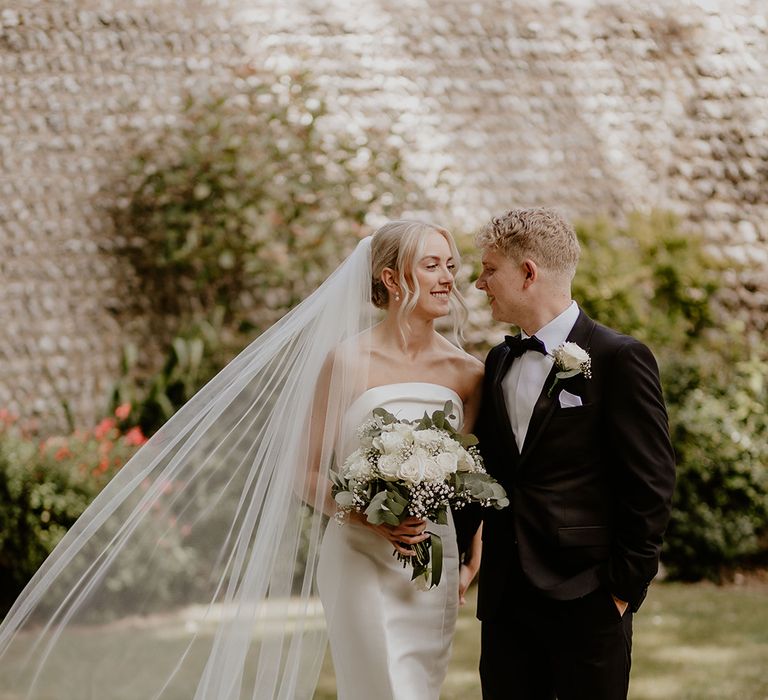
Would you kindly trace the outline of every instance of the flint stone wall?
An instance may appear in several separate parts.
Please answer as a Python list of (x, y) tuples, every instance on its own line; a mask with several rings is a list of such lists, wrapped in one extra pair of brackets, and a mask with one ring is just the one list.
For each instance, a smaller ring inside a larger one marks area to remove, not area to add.
[(570, 216), (620, 215), (634, 209), (664, 208), (676, 211), (687, 225), (704, 230), (721, 254), (749, 268), (729, 275), (724, 304), (760, 332), (767, 328), (768, 306), (768, 23), (763, 0), (656, 0), (634, 7), (596, 0), (439, 0), (219, 0), (28, 0), (0, 5), (0, 163), (0, 406), (55, 426), (63, 423), (62, 400), (68, 401), (79, 421), (92, 420), (102, 412), (125, 342), (135, 342), (152, 354), (152, 303), (113, 252), (118, 236), (108, 212), (135, 146), (172, 123), (185, 91), (223, 83), (236, 85), (241, 68), (249, 63), (279, 70), (307, 67), (324, 89), (338, 118), (361, 128), (378, 120), (392, 124), (409, 153), (409, 168), (434, 198), (436, 218), (460, 230), (473, 229), (490, 215), (515, 205), (558, 205)]

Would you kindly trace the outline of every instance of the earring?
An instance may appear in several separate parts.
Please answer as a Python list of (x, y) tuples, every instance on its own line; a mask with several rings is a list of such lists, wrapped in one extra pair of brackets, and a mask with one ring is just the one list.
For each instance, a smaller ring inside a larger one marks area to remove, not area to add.
[(400, 300), (400, 296), (399, 293), (396, 293), (394, 298), (396, 302)]

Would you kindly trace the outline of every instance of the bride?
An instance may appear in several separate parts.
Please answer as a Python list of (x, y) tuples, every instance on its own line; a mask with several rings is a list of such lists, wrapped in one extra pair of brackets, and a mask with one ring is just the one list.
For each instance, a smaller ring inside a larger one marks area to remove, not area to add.
[[(393, 548), (403, 554), (413, 554), (409, 546), (425, 539), (426, 522), (411, 518), (398, 527), (368, 524), (366, 518), (355, 513), (349, 525), (327, 527), (320, 554), (318, 582), (327, 622), (340, 700), (353, 700), (364, 697), (370, 700), (437, 700), (447, 667), (459, 602), (479, 563), (478, 547), (460, 573), (456, 538), (451, 520), (447, 526), (430, 525), (430, 530), (441, 535), (445, 544), (443, 581), (430, 591), (419, 591), (411, 581), (410, 572), (392, 556)], [(351, 361), (361, 354), (368, 359), (366, 388), (348, 408), (343, 428), (347, 434), (370, 416), (373, 409), (381, 406), (399, 418), (415, 419), (441, 408), (448, 399), (456, 405), (460, 424), (471, 425), (477, 409), (483, 365), (435, 332), (433, 321), (449, 313), (452, 299), (462, 300), (454, 288), (454, 275), (459, 255), (447, 230), (415, 222), (397, 221), (378, 229), (372, 240), (373, 303), (386, 311), (385, 318), (360, 340)], [(354, 437), (342, 448), (345, 455), (354, 450)]]
[[(0, 697), (7, 699), (111, 699), (216, 700), (312, 698), (327, 642), (327, 626), (341, 698), (437, 699), (447, 664), (458, 602), (480, 563), (476, 546), (460, 568), (453, 525), (440, 526), (445, 547), (445, 573), (440, 585), (426, 592), (417, 590), (391, 553), (410, 554), (410, 546), (424, 539), (427, 523), (412, 518), (396, 528), (353, 520), (340, 526), (326, 518), (336, 511), (329, 494), (328, 470), (354, 448), (354, 429), (379, 405), (402, 418), (415, 418), (452, 400), (466, 430), (470, 428), (477, 408), (482, 365), (444, 339), (433, 329), (434, 320), (464, 306), (453, 282), (459, 254), (447, 230), (418, 222), (400, 221), (387, 224), (362, 242), (317, 291), (251, 344), (188, 402), (121, 470), (71, 528), (21, 594), (0, 627)], [(375, 324), (372, 305), (384, 309), (384, 319)], [(316, 600), (319, 591), (326, 622)]]

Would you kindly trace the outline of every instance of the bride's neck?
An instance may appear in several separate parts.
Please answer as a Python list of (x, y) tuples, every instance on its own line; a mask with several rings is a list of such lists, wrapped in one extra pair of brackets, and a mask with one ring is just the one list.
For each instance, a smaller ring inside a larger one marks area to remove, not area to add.
[(388, 345), (395, 348), (408, 357), (414, 358), (433, 347), (435, 340), (434, 322), (430, 319), (419, 319), (411, 316), (407, 325), (401, 326), (398, 322), (396, 312), (388, 312), (380, 326), (382, 340)]

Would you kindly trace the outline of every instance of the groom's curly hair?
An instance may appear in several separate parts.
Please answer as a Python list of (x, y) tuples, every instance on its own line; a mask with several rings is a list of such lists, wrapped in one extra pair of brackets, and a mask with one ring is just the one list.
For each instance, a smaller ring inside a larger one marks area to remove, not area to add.
[(494, 248), (501, 250), (506, 256), (516, 261), (529, 258), (544, 268), (573, 277), (580, 257), (580, 248), (574, 228), (556, 209), (537, 207), (513, 209), (500, 216), (494, 217), (476, 234), (476, 243), (481, 249)]

